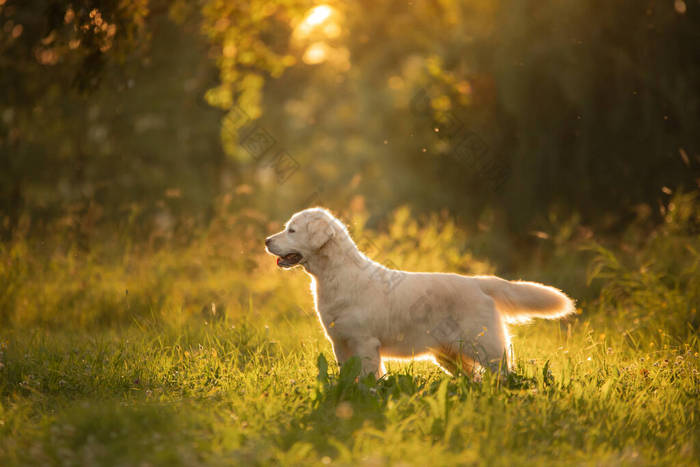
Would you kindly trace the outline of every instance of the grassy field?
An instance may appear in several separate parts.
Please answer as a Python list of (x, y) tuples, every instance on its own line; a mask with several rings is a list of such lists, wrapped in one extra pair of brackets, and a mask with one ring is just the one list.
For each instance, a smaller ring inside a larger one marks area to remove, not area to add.
[[(556, 252), (541, 269), (552, 275), (533, 279), (582, 278), (581, 289), (595, 290), (592, 297), (579, 300), (580, 314), (562, 323), (541, 321), (512, 329), (518, 369), (505, 381), (486, 376), (482, 382), (450, 377), (426, 363), (390, 364), (387, 378), (357, 381), (358, 367), (351, 363), (338, 370), (312, 310), (306, 275), (276, 270), (272, 259), (260, 253), (259, 236), (218, 228), (188, 242), (138, 249), (128, 244), (64, 248), (17, 241), (2, 247), (0, 266), (0, 465), (217, 465), (221, 464), (458, 465), (574, 465), (698, 465), (700, 456), (700, 346), (697, 335), (700, 288), (700, 241), (691, 221), (697, 217), (697, 204), (691, 199), (668, 216), (667, 223), (643, 235), (631, 230), (618, 250), (587, 246), (588, 263), (580, 264), (580, 243), (571, 237), (547, 248)], [(415, 222), (401, 210), (388, 230), (370, 231), (357, 224), (354, 238), (369, 241), (377, 253), (406, 268), (488, 273), (496, 268), (476, 257), (465, 245), (479, 239), (462, 237), (448, 220), (436, 218)], [(586, 270), (595, 283), (586, 286)]]

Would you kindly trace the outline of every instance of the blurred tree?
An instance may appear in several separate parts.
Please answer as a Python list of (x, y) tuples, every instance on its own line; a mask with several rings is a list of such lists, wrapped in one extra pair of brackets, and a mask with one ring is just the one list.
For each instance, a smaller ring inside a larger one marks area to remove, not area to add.
[(312, 203), (344, 208), (356, 196), (364, 197), (377, 218), (406, 202), (426, 212), (444, 208), (473, 220), (492, 209), (516, 232), (527, 232), (553, 209), (565, 215), (580, 211), (584, 222), (610, 226), (636, 212), (654, 212), (678, 186), (697, 190), (700, 161), (700, 40), (700, 6), (685, 0), (634, 2), (507, 0), (373, 1), (315, 3), (308, 0), (229, 2), (218, 0), (100, 0), (71, 2), (0, 0), (0, 214), (5, 238), (25, 219), (33, 226), (69, 217), (84, 230), (97, 221), (110, 225), (128, 222), (145, 231), (170, 232), (178, 226), (205, 224), (219, 194), (225, 194), (230, 209), (255, 208), (279, 217)]
[[(441, 1), (329, 3), (326, 17), (317, 16), (318, 6), (289, 21), (291, 28), (278, 28), (268, 43), (285, 45), (279, 55), (296, 59), (281, 76), (264, 86), (265, 104), (262, 112), (268, 132), (299, 161), (303, 169), (283, 185), (268, 173), (271, 158), (257, 157), (242, 165), (255, 167), (253, 182), (260, 185), (257, 199), (263, 208), (284, 211), (301, 206), (318, 191), (327, 204), (343, 205), (355, 193), (374, 200), (373, 212), (383, 212), (404, 201), (431, 211), (442, 206), (474, 218), (489, 204), (504, 213), (515, 230), (529, 229), (533, 221), (545, 218), (552, 205), (583, 213), (585, 222), (626, 219), (640, 202), (652, 206), (667, 199), (662, 187), (697, 189), (700, 145), (700, 74), (699, 7), (679, 2), (626, 2), (572, 1), (544, 3), (528, 0), (491, 2), (475, 1)], [(221, 69), (229, 77), (248, 69), (246, 65), (227, 62)], [(229, 27), (237, 31), (236, 17), (247, 23), (247, 15), (233, 17)]]
[[(60, 140), (50, 139), (46, 127), (37, 125), (48, 116), (65, 120), (68, 128), (76, 123), (72, 110), (60, 109), (66, 93), (76, 90), (83, 92), (96, 89), (104, 69), (111, 63), (123, 63), (130, 52), (146, 46), (148, 35), (145, 26), (148, 13), (148, 0), (92, 0), (68, 2), (52, 0), (0, 0), (0, 108), (2, 112), (0, 123), (0, 210), (4, 215), (1, 231), (5, 239), (14, 230), (24, 209), (34, 209), (26, 198), (25, 185), (29, 179), (42, 178), (48, 168), (42, 154), (47, 145), (55, 147)], [(85, 157), (81, 151), (73, 151), (67, 158), (64, 150), (63, 164), (70, 164)], [(59, 180), (50, 178), (56, 173), (50, 173), (44, 180), (44, 190), (53, 190)]]
[(0, 1), (2, 72), (0, 76), (0, 215), (3, 237), (8, 238), (22, 224), (20, 231), (42, 232), (44, 225), (58, 222), (83, 239), (99, 224), (110, 226), (127, 224), (143, 233), (151, 232), (166, 235), (179, 225), (206, 221), (207, 209), (217, 192), (223, 158), (217, 138), (219, 112), (204, 105), (203, 92), (214, 85), (215, 69), (208, 58), (206, 44), (200, 30), (199, 6), (181, 2), (144, 1), (20, 2)]

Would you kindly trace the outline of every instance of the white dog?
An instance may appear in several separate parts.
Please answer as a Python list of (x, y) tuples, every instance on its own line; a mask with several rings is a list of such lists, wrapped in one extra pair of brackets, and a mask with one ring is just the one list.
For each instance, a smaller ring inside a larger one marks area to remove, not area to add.
[(493, 276), (466, 276), (444, 273), (420, 273), (399, 271), (387, 268), (371, 260), (358, 250), (344, 225), (325, 209), (312, 208), (293, 214), (284, 230), (266, 239), (267, 251), (277, 256), (277, 265), (286, 269), (300, 264), (312, 277), (312, 289), (317, 313), (339, 364), (354, 356), (361, 357), (363, 374), (374, 373), (379, 377), (384, 373), (383, 359), (431, 358), (449, 372), (472, 372), (487, 368), (493, 371), (507, 371), (513, 359), (506, 323), (522, 323), (534, 318), (556, 319), (575, 312), (574, 303), (562, 292), (554, 288), (531, 282), (509, 281)]

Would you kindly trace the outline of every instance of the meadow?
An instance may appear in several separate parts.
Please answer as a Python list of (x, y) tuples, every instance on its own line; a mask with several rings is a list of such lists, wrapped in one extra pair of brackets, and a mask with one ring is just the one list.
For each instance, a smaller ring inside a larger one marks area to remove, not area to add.
[[(0, 0), (0, 466), (295, 465), (700, 465), (700, 449), (700, 47), (700, 2), (684, 0), (647, 1), (438, 0), (330, 2), (311, 0)], [(294, 212), (315, 205), (328, 207), (344, 221), (361, 250), (380, 263), (404, 270), (496, 275), (554, 285), (576, 300), (577, 313), (559, 322), (541, 321), (510, 327), (516, 363), (506, 378), (450, 376), (428, 362), (390, 362), (382, 379), (360, 378), (356, 360), (338, 368), (314, 311), (308, 276), (300, 269), (280, 270), (262, 243)]]
[[(82, 246), (63, 237), (36, 243), (19, 239), (1, 246), (0, 254), (0, 465), (694, 465), (700, 457), (700, 368), (697, 309), (700, 297), (700, 239), (696, 231), (700, 212), (695, 195), (677, 195), (660, 227), (631, 226), (620, 242), (608, 244), (577, 233), (570, 223), (552, 231), (542, 250), (554, 253), (533, 259), (522, 271), (523, 278), (549, 281), (557, 285), (578, 284), (570, 293), (578, 299), (579, 314), (561, 323), (539, 321), (512, 329), (517, 365), (506, 380), (486, 374), (481, 382), (449, 376), (427, 362), (389, 363), (389, 374), (380, 380), (358, 378), (359, 366), (353, 361), (338, 370), (314, 313), (305, 273), (279, 270), (263, 251), (260, 234), (280, 226), (245, 214), (226, 217), (191, 239), (155, 238), (138, 245), (118, 240)], [(369, 229), (361, 212), (346, 215), (356, 241), (379, 260), (390, 260), (400, 268), (478, 273), (498, 272), (498, 267), (478, 255), (493, 233), (462, 232), (446, 215), (415, 219), (402, 207), (385, 227)]]

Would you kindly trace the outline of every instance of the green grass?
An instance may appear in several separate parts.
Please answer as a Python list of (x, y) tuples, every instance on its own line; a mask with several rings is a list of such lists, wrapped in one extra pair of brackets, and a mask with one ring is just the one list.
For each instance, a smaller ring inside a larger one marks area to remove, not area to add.
[(326, 371), (323, 359), (331, 360), (329, 349), (312, 318), (265, 328), (262, 323), (192, 323), (182, 327), (136, 327), (119, 333), (11, 332), (3, 334), (0, 424), (0, 460), (1, 464), (130, 465), (145, 461), (153, 464), (320, 463), (405, 463), (414, 465), (483, 463), (502, 465), (540, 463), (697, 464), (700, 382), (697, 338), (679, 347), (662, 339), (661, 349), (636, 350), (623, 339), (600, 338), (587, 322), (575, 322), (560, 332), (558, 324), (542, 323), (519, 330), (515, 348), (520, 356), (517, 373), (506, 382), (488, 378), (477, 384), (465, 378), (450, 378), (428, 365), (391, 365), (391, 375), (380, 381), (356, 381), (357, 369), (348, 364), (339, 374), (333, 365)]
[[(0, 316), (5, 324), (0, 331), (0, 465), (218, 465), (222, 464), (451, 465), (700, 465), (700, 344), (697, 337), (699, 284), (698, 235), (678, 227), (681, 221), (657, 229), (651, 236), (627, 249), (612, 250), (597, 246), (589, 270), (601, 293), (581, 302), (580, 314), (563, 322), (540, 322), (512, 328), (518, 368), (505, 380), (486, 375), (481, 383), (462, 377), (450, 377), (428, 363), (391, 363), (386, 378), (359, 380), (356, 362), (337, 369), (313, 310), (304, 273), (277, 271), (265, 255), (220, 254), (245, 249), (242, 238), (210, 233), (184, 247), (108, 255), (95, 248), (86, 253), (73, 250), (32, 251), (32, 245), (18, 241), (0, 250)], [(430, 269), (457, 270), (467, 256), (479, 273), (492, 267), (474, 260), (466, 249), (436, 233), (442, 229), (433, 219), (419, 225), (397, 219), (389, 233), (363, 231), (392, 261), (416, 261), (403, 267), (421, 269), (420, 248), (430, 252)], [(426, 246), (397, 238), (433, 239)]]

